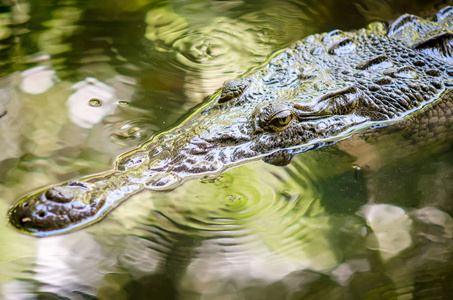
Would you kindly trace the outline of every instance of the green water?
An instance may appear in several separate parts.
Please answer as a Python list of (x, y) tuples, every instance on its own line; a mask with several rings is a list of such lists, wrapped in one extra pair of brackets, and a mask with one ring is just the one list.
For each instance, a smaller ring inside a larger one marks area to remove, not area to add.
[(142, 143), (155, 133), (169, 128), (228, 80), (236, 77), (264, 61), (268, 54), (310, 34), (336, 29), (348, 30), (365, 26), (371, 21), (393, 19), (402, 14), (434, 10), (442, 1), (241, 1), (115, 1), (4, 1), (0, 7), (0, 172), (0, 277), (0, 298), (11, 299), (313, 299), (443, 299), (450, 297), (453, 290), (453, 201), (453, 155), (449, 145), (404, 152), (381, 149), (365, 149), (365, 154), (344, 152), (341, 147), (327, 147), (300, 155), (286, 168), (257, 162), (233, 169), (218, 177), (190, 181), (170, 193), (142, 193), (130, 199), (104, 220), (88, 229), (61, 236), (39, 239), (24, 236), (9, 226), (6, 212), (15, 199), (35, 188), (108, 169), (117, 155)]

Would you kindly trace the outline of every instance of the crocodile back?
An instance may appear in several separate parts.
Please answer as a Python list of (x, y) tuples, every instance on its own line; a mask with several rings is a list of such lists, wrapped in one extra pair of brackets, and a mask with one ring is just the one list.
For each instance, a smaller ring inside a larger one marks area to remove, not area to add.
[[(449, 76), (453, 76), (453, 70), (449, 67), (453, 62), (453, 7), (447, 6), (439, 11), (436, 15), (429, 19), (425, 19), (412, 15), (406, 14), (398, 18), (388, 29), (388, 36), (403, 42), (408, 47), (416, 50), (431, 57), (435, 61), (444, 61), (443, 65), (436, 63), (437, 70), (443, 70)], [(401, 131), (404, 142), (400, 144), (402, 150), (407, 152), (409, 147), (414, 146), (418, 149), (421, 147), (443, 144), (453, 137), (453, 91), (449, 86), (449, 80), (443, 83), (448, 86), (440, 95), (438, 100), (428, 104), (415, 113), (408, 116), (390, 128), (385, 129), (384, 132), (388, 133), (392, 131)], [(436, 74), (436, 70), (426, 70), (432, 74)], [(367, 137), (373, 136), (373, 132), (367, 135)], [(379, 137), (383, 134), (377, 134)]]
[(439, 11), (437, 14), (430, 19), (424, 19), (410, 14), (406, 14), (398, 18), (391, 26), (388, 31), (388, 36), (401, 41), (407, 46), (423, 52), (436, 58), (441, 59), (449, 63), (453, 63), (453, 7), (447, 6)]

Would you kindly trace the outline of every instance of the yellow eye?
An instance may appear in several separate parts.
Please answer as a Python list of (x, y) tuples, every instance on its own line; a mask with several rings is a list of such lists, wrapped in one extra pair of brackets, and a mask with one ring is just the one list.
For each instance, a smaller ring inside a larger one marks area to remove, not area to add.
[(278, 132), (284, 130), (292, 124), (294, 123), (292, 119), (296, 118), (296, 114), (292, 105), (285, 103), (280, 103), (271, 103), (259, 108), (258, 113), (255, 112), (255, 131), (258, 132), (266, 131), (269, 132)]
[(283, 127), (289, 124), (292, 119), (292, 115), (288, 115), (286, 116), (278, 117), (273, 119), (271, 123), (272, 123), (272, 125), (279, 127)]

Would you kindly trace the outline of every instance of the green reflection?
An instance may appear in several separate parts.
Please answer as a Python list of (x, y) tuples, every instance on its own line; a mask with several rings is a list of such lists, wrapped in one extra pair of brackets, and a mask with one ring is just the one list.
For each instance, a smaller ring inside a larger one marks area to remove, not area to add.
[[(50, 252), (50, 243), (35, 241), (19, 235), (8, 227), (6, 217), (2, 218), (0, 255), (1, 295), (19, 298), (32, 295), (71, 297), (80, 285), (91, 287), (85, 296), (137, 298), (151, 295), (209, 297), (323, 299), (353, 299), (447, 297), (451, 295), (452, 269), (451, 216), (452, 156), (436, 150), (421, 159), (404, 159), (399, 163), (390, 162), (373, 177), (364, 165), (356, 172), (345, 169), (347, 159), (327, 159), (329, 153), (323, 152), (315, 157), (304, 155), (300, 158), (310, 166), (309, 180), (298, 180), (276, 168), (251, 165), (208, 181), (212, 183), (189, 182), (175, 192), (134, 198), (105, 223), (80, 233), (100, 241), (100, 245), (78, 240), (75, 233), (52, 241), (73, 252)], [(209, 17), (204, 9), (210, 2), (172, 2), (176, 8), (170, 9), (171, 2), (125, 1), (114, 0), (86, 4), (78, 1), (61, 3), (45, 1), (13, 1), (12, 13), (2, 13), (0, 34), (3, 38), (2, 64), (15, 63), (14, 67), (2, 69), (9, 76), (1, 79), (1, 104), (9, 112), (0, 119), (0, 188), (4, 212), (17, 196), (35, 187), (106, 169), (115, 155), (165, 126), (170, 126), (223, 80), (241, 73), (255, 64), (271, 50), (311, 32), (362, 27), (364, 18), (352, 8), (360, 6), (369, 20), (384, 19), (407, 12), (415, 13), (442, 1), (402, 1), (398, 2), (366, 1), (323, 1), (315, 3), (275, 2), (213, 2)], [(126, 112), (114, 112), (114, 117), (89, 129), (80, 129), (69, 120), (65, 101), (73, 92), (71, 86), (89, 76), (104, 81), (118, 74), (134, 76), (141, 88)], [(20, 88), (22, 80), (16, 71), (44, 65), (57, 76), (36, 95)], [(167, 6), (156, 10), (177, 29), (185, 26), (181, 36), (162, 37), (159, 27), (148, 30), (146, 16), (155, 14), (149, 7), (158, 4)], [(377, 201), (368, 205), (389, 204), (400, 213), (397, 219), (381, 213), (381, 222), (353, 216), (370, 200)], [(228, 31), (237, 34), (234, 45), (219, 44), (219, 33)], [(52, 267), (62, 263), (64, 269), (81, 275), (66, 281)], [(232, 46), (245, 40), (253, 55), (241, 49), (235, 53)], [(111, 132), (125, 138), (121, 148), (111, 143)], [(151, 244), (153, 234), (162, 234), (161, 246)], [(47, 258), (47, 265), (38, 260), (35, 250), (40, 247), (40, 258)], [(149, 129), (137, 140), (138, 128)], [(144, 241), (140, 250), (134, 249), (137, 240)], [(91, 257), (76, 250), (84, 249), (93, 253)], [(263, 21), (262, 12), (275, 16)], [(285, 172), (298, 173), (290, 165)], [(86, 275), (104, 276), (103, 281)], [(144, 40), (157, 43), (156, 49)], [(401, 233), (392, 241), (392, 232)], [(371, 168), (382, 163), (373, 160)], [(14, 282), (23, 282), (14, 290)], [(103, 124), (117, 128), (112, 131)], [(278, 180), (271, 172), (283, 177)], [(311, 270), (323, 270), (322, 275)]]
[[(269, 260), (269, 266), (263, 266), (262, 272), (271, 272), (269, 268), (276, 261), (283, 259), (292, 268), (302, 266), (317, 270), (324, 270), (334, 267), (342, 257), (336, 248), (337, 238), (332, 239), (338, 229), (343, 227), (353, 239), (361, 239), (360, 234), (363, 226), (356, 217), (340, 218), (328, 215), (321, 203), (321, 194), (309, 169), (302, 163), (296, 162), (284, 169), (258, 162), (230, 170), (219, 177), (206, 180), (186, 182), (183, 186), (170, 193), (158, 194), (151, 193), (148, 197), (152, 197), (152, 206), (145, 205), (155, 212), (147, 216), (143, 215), (145, 200), (140, 200), (141, 206), (133, 208), (127, 202), (127, 212), (131, 209), (139, 214), (142, 221), (147, 226), (134, 229), (135, 234), (149, 236), (142, 229), (159, 232), (170, 237), (175, 234), (207, 239), (213, 242), (237, 247), (246, 256), (254, 254)], [(126, 218), (121, 221), (126, 228), (131, 228), (138, 218), (134, 213), (134, 220)], [(196, 251), (204, 251), (202, 248)], [(137, 203), (133, 198), (132, 202)]]
[(72, 49), (72, 45), (65, 41), (69, 36), (73, 35), (76, 31), (81, 29), (80, 26), (75, 25), (80, 19), (82, 12), (82, 10), (76, 7), (62, 7), (55, 9), (52, 13), (52, 19), (43, 22), (43, 26), (47, 27), (48, 29), (40, 34), (38, 43), (41, 50), (45, 51), (46, 53), (54, 55), (73, 50)]

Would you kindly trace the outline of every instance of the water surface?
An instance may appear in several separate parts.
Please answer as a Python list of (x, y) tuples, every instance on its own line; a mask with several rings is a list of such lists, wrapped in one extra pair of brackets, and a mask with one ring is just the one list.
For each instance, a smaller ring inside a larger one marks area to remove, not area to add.
[(170, 128), (227, 80), (237, 77), (262, 63), (270, 53), (310, 34), (336, 29), (351, 30), (365, 26), (372, 21), (389, 21), (404, 13), (422, 14), (441, 6), (442, 1), (326, 1), (126, 1), (87, 1), (18, 1), (1, 6), (0, 19), (0, 208), (0, 298), (9, 299), (59, 298), (84, 299), (421, 299), (449, 298), (453, 290), (452, 241), (453, 154), (449, 144), (397, 151), (399, 145), (394, 139), (384, 140), (380, 145), (348, 151), (341, 145), (301, 154), (286, 168), (257, 162), (230, 170), (221, 176), (191, 181), (169, 193), (144, 192), (130, 199), (103, 221), (85, 230), (61, 236), (39, 239), (24, 236), (8, 225), (6, 211), (15, 199), (35, 188), (108, 169), (117, 155), (144, 142), (157, 132)]

